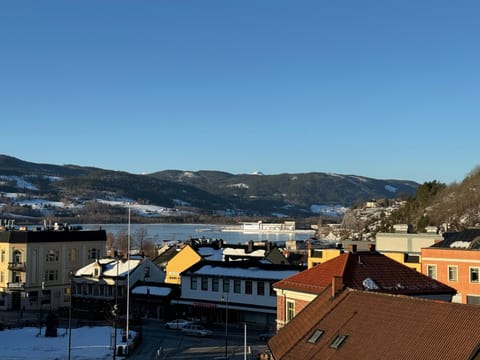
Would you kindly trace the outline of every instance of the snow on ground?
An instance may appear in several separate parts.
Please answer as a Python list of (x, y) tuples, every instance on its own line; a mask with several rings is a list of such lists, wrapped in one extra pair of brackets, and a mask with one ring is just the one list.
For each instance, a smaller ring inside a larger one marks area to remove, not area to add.
[[(29, 327), (18, 329), (12, 329), (0, 331), (0, 351), (2, 360), (17, 360), (24, 359), (47, 360), (61, 360), (68, 359), (68, 342), (69, 338), (67, 329), (59, 328), (57, 332), (58, 337), (44, 337), (44, 327), (39, 337), (39, 328)], [(113, 349), (110, 349), (110, 343), (112, 336), (112, 327), (88, 327), (72, 328), (71, 345), (71, 360), (104, 360), (113, 358)], [(121, 334), (117, 333), (117, 345), (120, 345)]]

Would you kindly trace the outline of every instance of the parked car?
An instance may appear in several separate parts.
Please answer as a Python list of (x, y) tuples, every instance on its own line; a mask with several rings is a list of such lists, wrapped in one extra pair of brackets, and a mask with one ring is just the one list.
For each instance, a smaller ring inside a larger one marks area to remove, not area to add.
[(274, 331), (270, 331), (268, 332), (259, 334), (259, 340), (263, 341), (267, 341), (277, 333)]
[(165, 328), (168, 329), (181, 329), (186, 325), (191, 323), (190, 321), (183, 319), (176, 319), (169, 322), (165, 323)]
[(195, 324), (191, 323), (192, 324), (186, 324), (181, 330), (185, 335), (196, 336), (204, 337), (213, 335), (213, 331), (212, 331), (208, 329), (199, 324)]

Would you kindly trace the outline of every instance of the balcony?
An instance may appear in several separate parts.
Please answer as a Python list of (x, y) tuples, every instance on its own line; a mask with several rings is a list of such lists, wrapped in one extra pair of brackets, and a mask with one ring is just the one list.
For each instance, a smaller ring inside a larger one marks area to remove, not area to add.
[(8, 265), (8, 269), (14, 271), (20, 271), (24, 272), (26, 268), (26, 266), (25, 262), (9, 262)]
[(25, 289), (25, 283), (23, 282), (8, 282), (7, 285), (8, 290), (15, 291), (24, 291)]

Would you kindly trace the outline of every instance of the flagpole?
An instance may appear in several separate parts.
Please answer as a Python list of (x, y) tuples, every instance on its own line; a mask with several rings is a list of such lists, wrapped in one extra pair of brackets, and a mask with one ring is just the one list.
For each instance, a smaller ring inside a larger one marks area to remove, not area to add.
[(126, 333), (126, 351), (128, 354), (129, 345), (128, 347), (129, 341), (129, 307), (130, 295), (129, 297), (130, 291), (130, 232), (131, 234), (130, 227), (130, 218), (131, 210), (129, 205), (128, 210), (128, 226), (127, 247), (127, 264), (128, 268), (127, 275), (127, 300)]

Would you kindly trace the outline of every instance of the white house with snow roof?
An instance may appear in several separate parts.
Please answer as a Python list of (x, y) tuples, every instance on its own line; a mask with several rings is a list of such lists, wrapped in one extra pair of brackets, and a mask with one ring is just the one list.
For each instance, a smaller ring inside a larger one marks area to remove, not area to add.
[(138, 294), (144, 291), (146, 295), (167, 294), (171, 291), (164, 286), (165, 273), (148, 258), (144, 258), (140, 256), (133, 256), (128, 259), (105, 258), (99, 259), (77, 270), (72, 277), (72, 310), (78, 315), (83, 314), (85, 319), (104, 318), (108, 318), (114, 304), (117, 303), (121, 309), (125, 307), (127, 292)]
[(208, 323), (224, 323), (226, 319), (228, 323), (237, 324), (246, 323), (259, 328), (274, 328), (276, 316), (276, 295), (272, 288), (273, 283), (298, 273), (301, 268), (295, 266), (270, 264), (253, 261), (232, 261), (226, 262), (200, 261), (182, 273), (181, 296), (176, 303), (181, 306), (188, 317)]

